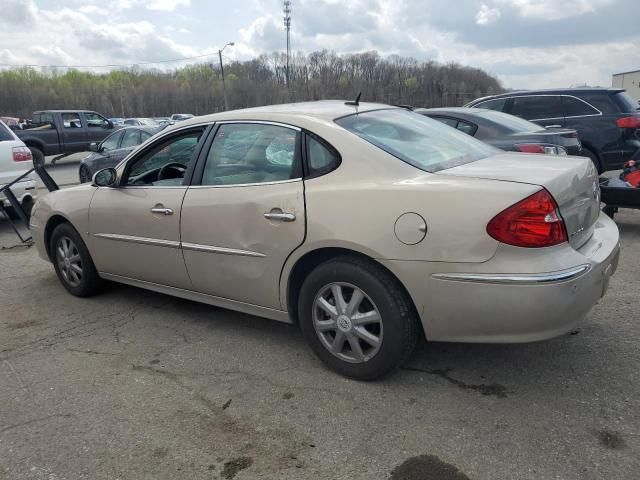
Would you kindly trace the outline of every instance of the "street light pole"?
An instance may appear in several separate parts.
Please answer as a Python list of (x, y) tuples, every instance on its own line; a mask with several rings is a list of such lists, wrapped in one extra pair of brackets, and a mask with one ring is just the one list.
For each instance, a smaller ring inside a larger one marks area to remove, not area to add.
[(222, 58), (222, 51), (228, 46), (234, 46), (234, 42), (231, 42), (226, 44), (223, 48), (218, 50), (221, 73), (222, 77), (223, 89), (224, 101), (225, 111), (228, 110), (228, 102), (227, 97), (226, 88)]

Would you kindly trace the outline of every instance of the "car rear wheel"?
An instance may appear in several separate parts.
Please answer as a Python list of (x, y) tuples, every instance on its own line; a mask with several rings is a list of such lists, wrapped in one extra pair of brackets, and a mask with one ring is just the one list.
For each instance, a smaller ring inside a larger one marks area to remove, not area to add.
[(94, 295), (99, 292), (103, 284), (103, 280), (99, 277), (87, 248), (77, 231), (69, 223), (62, 223), (56, 227), (51, 236), (50, 247), (51, 258), (57, 275), (62, 284), (73, 296), (86, 297)]
[(418, 341), (420, 330), (417, 316), (409, 297), (394, 277), (374, 262), (354, 257), (341, 257), (321, 264), (308, 275), (302, 286), (299, 299), (299, 315), (301, 328), (304, 336), (318, 357), (330, 368), (343, 375), (361, 380), (372, 380), (383, 376), (395, 370), (411, 356)]
[(80, 183), (87, 183), (92, 181), (92, 177), (91, 173), (89, 169), (85, 164), (81, 164), (79, 168), (79, 175)]

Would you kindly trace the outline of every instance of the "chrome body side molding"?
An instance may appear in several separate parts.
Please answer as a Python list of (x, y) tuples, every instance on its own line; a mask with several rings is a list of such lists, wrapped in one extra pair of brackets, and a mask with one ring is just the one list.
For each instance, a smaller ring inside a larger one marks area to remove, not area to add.
[(440, 280), (458, 281), (484, 283), (515, 284), (513, 285), (528, 284), (544, 284), (565, 281), (574, 279), (585, 273), (590, 269), (590, 265), (581, 265), (570, 269), (557, 272), (553, 272), (540, 274), (484, 274), (462, 273), (442, 273), (432, 274), (433, 278)]

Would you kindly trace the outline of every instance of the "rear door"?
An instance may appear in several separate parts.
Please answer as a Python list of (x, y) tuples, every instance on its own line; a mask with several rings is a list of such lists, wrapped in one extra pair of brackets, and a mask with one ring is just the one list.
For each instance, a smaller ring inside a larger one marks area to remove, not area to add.
[(184, 259), (195, 290), (207, 294), (268, 308), (282, 310), (279, 298), (280, 273), (287, 258), (304, 240), (305, 224), (304, 184), (302, 179), (301, 136), (300, 129), (286, 125), (263, 122), (220, 123), (214, 137), (201, 156), (204, 161), (196, 170), (194, 181), (200, 184), (188, 189), (183, 202), (181, 232)]
[(60, 132), (61, 139), (64, 144), (64, 152), (76, 152), (86, 150), (88, 143), (88, 138), (87, 129), (83, 127), (82, 119), (79, 112), (62, 112), (58, 114), (60, 119)]
[(563, 108), (560, 95), (529, 95), (527, 96), (517, 96), (512, 98), (512, 102), (508, 113), (530, 121), (546, 127), (565, 127), (565, 122)]

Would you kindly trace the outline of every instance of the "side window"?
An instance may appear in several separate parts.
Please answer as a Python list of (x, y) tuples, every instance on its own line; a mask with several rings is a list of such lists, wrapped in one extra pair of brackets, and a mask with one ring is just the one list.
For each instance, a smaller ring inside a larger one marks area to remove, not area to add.
[(140, 132), (141, 136), (141, 142), (139, 143), (142, 143), (151, 138), (152, 134), (144, 131), (142, 131)]
[(608, 114), (619, 113), (619, 109), (611, 98), (609, 94), (605, 92), (588, 92), (576, 94), (582, 99), (592, 105), (604, 114)]
[(108, 128), (109, 123), (107, 119), (98, 114), (90, 112), (86, 112), (85, 116), (87, 123), (88, 128), (101, 128), (105, 129)]
[(79, 114), (75, 113), (62, 113), (62, 119), (64, 128), (75, 128), (79, 129), (83, 127), (82, 126)]
[(529, 120), (557, 118), (563, 117), (562, 108), (559, 96), (542, 95), (538, 96), (514, 97), (511, 114)]
[(463, 120), (460, 120), (457, 125), (457, 129), (462, 132), (472, 136), (474, 135), (478, 127), (474, 124)]
[(480, 108), (498, 111), (504, 111), (508, 98), (499, 98), (485, 101), (473, 106), (475, 108)]
[(139, 130), (135, 129), (126, 129), (124, 132), (123, 137), (120, 148), (127, 148), (138, 145), (140, 142), (140, 135)]
[(117, 149), (120, 142), (120, 138), (122, 137), (122, 132), (116, 132), (104, 140), (101, 145), (103, 150), (106, 151)]
[(566, 96), (562, 96), (562, 102), (564, 111), (564, 115), (567, 117), (577, 116), (594, 115), (598, 115), (600, 112), (585, 102), (574, 97)]
[(181, 185), (186, 171), (193, 158), (198, 143), (204, 131), (200, 129), (172, 137), (158, 144), (141, 156), (136, 157), (129, 163), (123, 184), (127, 186), (176, 186)]
[(451, 127), (456, 128), (458, 124), (458, 120), (450, 118), (444, 117), (430, 117), (438, 121)]
[(335, 150), (310, 134), (306, 134), (306, 155), (309, 172), (309, 177), (314, 177), (328, 173), (337, 167), (340, 163), (340, 156)]
[(222, 124), (218, 130), (208, 155), (203, 174), (202, 185), (228, 185), (258, 183), (288, 180), (302, 177), (300, 158), (296, 153), (296, 146), (299, 136), (299, 132), (286, 127), (262, 124)]
[(3, 141), (14, 140), (13, 136), (9, 130), (4, 124), (0, 122), (0, 141)]

